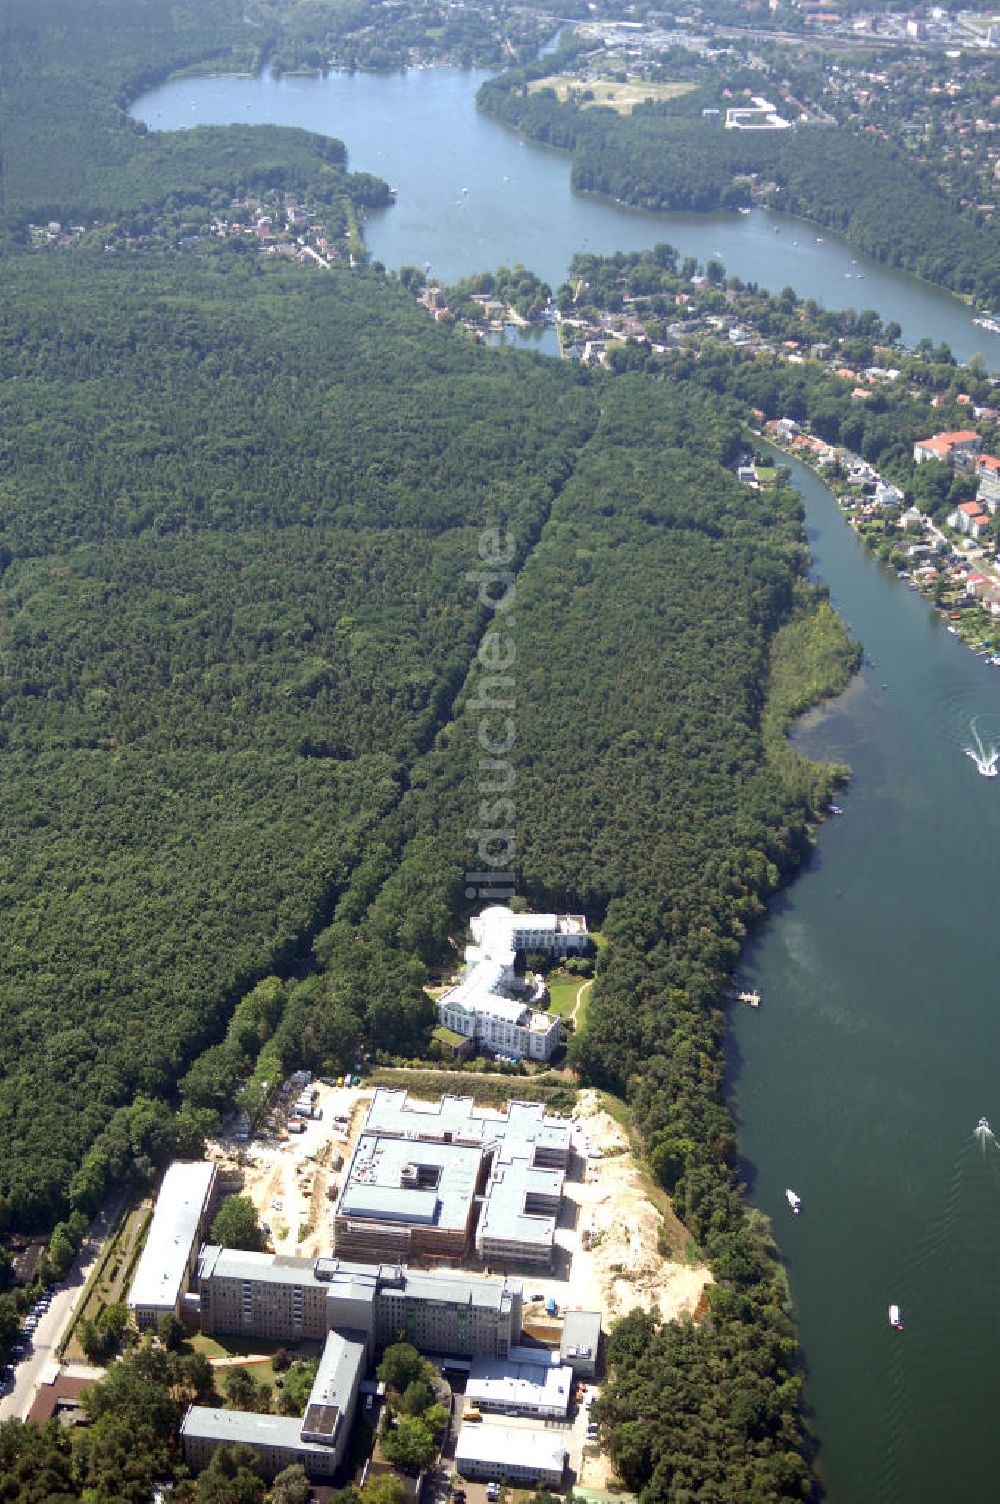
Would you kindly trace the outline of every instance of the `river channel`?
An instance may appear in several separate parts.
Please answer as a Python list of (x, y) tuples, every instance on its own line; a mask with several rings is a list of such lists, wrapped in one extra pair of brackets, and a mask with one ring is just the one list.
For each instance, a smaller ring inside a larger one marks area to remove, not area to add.
[(898, 321), (908, 344), (925, 337), (947, 343), (960, 361), (980, 351), (991, 369), (1000, 370), (1000, 337), (972, 325), (970, 310), (956, 298), (854, 252), (834, 233), (789, 216), (757, 210), (750, 214), (641, 213), (571, 189), (569, 156), (533, 144), (475, 110), (475, 93), (488, 73), (440, 67), (389, 74), (333, 74), (326, 77), (216, 77), (180, 79), (150, 91), (136, 102), (132, 112), (154, 129), (180, 129), (200, 124), (271, 123), (301, 127), (344, 140), (352, 168), (374, 172), (398, 190), (395, 206), (369, 216), (365, 234), (373, 255), (389, 268), (430, 263), (432, 273), (447, 283), (472, 273), (520, 261), (555, 287), (564, 280), (573, 253), (639, 250), (664, 241), (704, 262), (717, 256), (730, 272), (777, 292), (786, 285), (828, 307), (875, 308), (886, 321)]
[[(772, 1218), (787, 1263), (809, 1369), (808, 1395), (822, 1447), (820, 1462), (834, 1504), (986, 1504), (997, 1496), (993, 1428), (1000, 1367), (1000, 1289), (994, 1273), (1000, 1234), (1000, 1147), (975, 1129), (981, 1115), (1000, 1117), (1000, 961), (994, 875), (1000, 840), (1000, 782), (983, 779), (964, 752), (975, 724), (984, 741), (1000, 740), (1000, 672), (971, 656), (917, 597), (867, 556), (812, 473), (792, 461), (793, 479), (803, 495), (816, 574), (868, 654), (866, 666), (840, 700), (812, 715), (798, 734), (806, 751), (853, 765), (843, 813), (823, 827), (809, 873), (783, 894), (746, 958), (745, 975), (764, 995), (761, 1010), (735, 1009), (730, 1085), (754, 1199)], [(902, 326), (905, 339), (945, 340), (961, 360), (980, 350), (1000, 370), (1000, 339), (973, 327), (966, 307), (948, 295), (859, 257), (834, 235), (781, 215), (643, 215), (571, 191), (568, 158), (530, 145), (475, 111), (474, 94), (484, 74), (444, 69), (320, 78), (195, 78), (167, 84), (138, 100), (134, 112), (157, 130), (236, 121), (304, 126), (345, 140), (353, 167), (377, 172), (398, 189), (397, 205), (367, 221), (371, 251), (390, 268), (427, 262), (443, 280), (521, 260), (556, 286), (575, 250), (639, 249), (663, 240), (702, 260), (718, 254), (730, 271), (777, 290), (786, 284), (831, 306), (873, 307)], [(906, 1332), (890, 1330), (886, 1308), (902, 1305)], [(785, 1187), (804, 1198), (801, 1216), (790, 1215)]]
[[(855, 775), (840, 800), (845, 815), (826, 822), (809, 872), (780, 898), (745, 961), (743, 977), (763, 995), (760, 1011), (736, 1010), (731, 1095), (756, 1202), (771, 1216), (787, 1263), (809, 1369), (809, 1394), (823, 1448), (821, 1465), (835, 1503), (984, 1504), (997, 1498), (993, 1425), (1000, 1366), (1000, 1291), (995, 1275), (1000, 1236), (1000, 1146), (975, 1128), (981, 1115), (1000, 1117), (1000, 1010), (997, 1006), (1000, 936), (996, 920), (996, 852), (1000, 844), (1000, 782), (983, 778), (964, 754), (974, 720), (983, 739), (1000, 741), (1000, 675), (952, 637), (928, 606), (867, 554), (812, 471), (791, 460), (792, 477), (802, 496), (815, 571), (866, 654), (865, 666), (843, 697), (808, 716), (797, 738), (812, 756), (851, 764)], [(897, 1334), (886, 1320), (889, 1303), (901, 1305), (906, 1331)], [(802, 1212), (793, 1217), (785, 1199), (786, 1186), (802, 1196)]]

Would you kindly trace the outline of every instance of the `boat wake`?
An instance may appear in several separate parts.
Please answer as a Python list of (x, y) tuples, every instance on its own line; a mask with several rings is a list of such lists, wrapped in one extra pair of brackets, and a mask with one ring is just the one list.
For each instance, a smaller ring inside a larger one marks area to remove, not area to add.
[(988, 778), (995, 778), (1000, 776), (1000, 768), (998, 764), (1000, 760), (1000, 748), (995, 743), (991, 743), (989, 749), (985, 747), (978, 733), (974, 719), (970, 727), (974, 745), (964, 745), (963, 750), (968, 757), (973, 760), (981, 776)]

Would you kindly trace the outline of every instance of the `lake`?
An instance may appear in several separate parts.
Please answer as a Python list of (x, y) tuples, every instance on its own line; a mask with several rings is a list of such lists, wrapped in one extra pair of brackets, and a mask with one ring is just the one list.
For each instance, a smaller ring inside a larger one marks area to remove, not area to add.
[(876, 308), (886, 321), (897, 320), (911, 345), (923, 337), (946, 342), (961, 361), (981, 351), (992, 369), (1000, 369), (1000, 337), (974, 327), (968, 307), (950, 295), (853, 252), (836, 234), (794, 218), (757, 209), (750, 214), (643, 213), (571, 189), (569, 155), (529, 143), (475, 109), (475, 93), (488, 74), (474, 70), (427, 68), (391, 74), (332, 74), (326, 77), (210, 77), (175, 80), (142, 95), (132, 112), (155, 129), (188, 128), (197, 124), (272, 123), (301, 127), (344, 140), (353, 168), (377, 173), (398, 191), (394, 207), (370, 215), (365, 234), (373, 256), (392, 269), (429, 262), (432, 274), (449, 283), (474, 272), (520, 261), (555, 287), (564, 280), (573, 253), (640, 250), (664, 240), (704, 262), (715, 255), (732, 273), (778, 292), (785, 284), (829, 307)]

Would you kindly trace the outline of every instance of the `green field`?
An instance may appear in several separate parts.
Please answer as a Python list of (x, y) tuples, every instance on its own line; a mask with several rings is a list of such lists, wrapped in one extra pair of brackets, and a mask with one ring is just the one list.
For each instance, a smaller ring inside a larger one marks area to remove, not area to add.
[(657, 102), (679, 98), (692, 91), (696, 85), (687, 82), (657, 83), (638, 81), (619, 82), (610, 78), (583, 80), (567, 74), (553, 74), (531, 82), (528, 86), (529, 93), (537, 93), (544, 89), (552, 89), (561, 103), (573, 97), (582, 102), (585, 108), (608, 107), (623, 115), (630, 115), (636, 106), (648, 100)]
[(572, 1016), (578, 990), (581, 984), (581, 978), (572, 977), (564, 980), (557, 980), (549, 982), (550, 1011), (562, 1017), (568, 1017)]

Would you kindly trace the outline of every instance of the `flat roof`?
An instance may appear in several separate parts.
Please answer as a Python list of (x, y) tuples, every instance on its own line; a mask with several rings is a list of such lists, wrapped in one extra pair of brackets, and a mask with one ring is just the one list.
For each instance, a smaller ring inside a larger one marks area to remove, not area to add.
[(501, 1141), (557, 1149), (568, 1155), (571, 1143), (571, 1127), (568, 1121), (548, 1114), (543, 1103), (511, 1100), (506, 1109), (478, 1108), (472, 1096), (445, 1095), (436, 1104), (410, 1099), (405, 1089), (377, 1088), (366, 1119), (365, 1130), (383, 1137), (390, 1136), (420, 1140), (442, 1140), (446, 1134), (452, 1134), (452, 1142), (489, 1146)]
[(563, 1413), (568, 1409), (574, 1381), (572, 1369), (568, 1366), (480, 1357), (473, 1357), (466, 1389), (466, 1396), (469, 1401), (521, 1409), (554, 1410)]
[(404, 1284), (397, 1293), (403, 1298), (464, 1304), (494, 1310), (502, 1309), (516, 1296), (521, 1295), (523, 1287), (519, 1279), (485, 1278), (433, 1271), (407, 1270)]
[(225, 1445), (241, 1444), (264, 1446), (274, 1446), (296, 1451), (329, 1456), (330, 1446), (302, 1440), (303, 1417), (288, 1417), (191, 1405), (180, 1427), (180, 1436), (198, 1440), (212, 1441)]
[[(477, 1145), (436, 1142), (425, 1139), (416, 1140), (366, 1132), (360, 1136), (335, 1211), (340, 1215), (434, 1226), (444, 1230), (463, 1231), (468, 1225), (479, 1181), (483, 1150)], [(412, 1184), (405, 1183), (412, 1166)]]
[(456, 1462), (474, 1461), (501, 1466), (514, 1460), (520, 1466), (528, 1466), (551, 1472), (560, 1472), (565, 1465), (567, 1450), (557, 1431), (502, 1427), (480, 1422), (475, 1424), (463, 1424), (459, 1432), (456, 1448)]
[(342, 1416), (348, 1410), (357, 1390), (366, 1362), (366, 1342), (363, 1336), (334, 1331), (327, 1338), (301, 1424), (303, 1432), (308, 1432), (313, 1438), (324, 1437), (332, 1444), (335, 1440)]
[(521, 1280), (502, 1277), (481, 1277), (446, 1271), (412, 1270), (401, 1264), (366, 1264), (331, 1258), (308, 1259), (223, 1249), (215, 1245), (205, 1245), (201, 1255), (201, 1265), (205, 1278), (213, 1274), (254, 1281), (311, 1284), (337, 1297), (371, 1299), (377, 1292), (405, 1299), (456, 1302), (495, 1310), (523, 1292)]
[(433, 1225), (437, 1220), (439, 1200), (436, 1192), (397, 1187), (360, 1184), (351, 1184), (345, 1188), (338, 1210), (340, 1214), (364, 1219)]
[(201, 1252), (199, 1264), (199, 1276), (203, 1278), (215, 1277), (264, 1282), (271, 1284), (314, 1285), (322, 1289), (325, 1283), (315, 1274), (315, 1260), (290, 1256), (223, 1248), (217, 1245), (206, 1245)]
[(597, 1356), (601, 1330), (601, 1315), (600, 1311), (567, 1310), (564, 1315), (560, 1349), (561, 1355), (568, 1355), (570, 1348), (574, 1349), (574, 1356)]
[(526, 1208), (527, 1197), (532, 1194), (554, 1199), (558, 1205), (563, 1192), (564, 1176), (562, 1170), (536, 1169), (524, 1158), (502, 1159), (494, 1165), (481, 1214), (477, 1237), (513, 1240), (543, 1248), (553, 1246), (558, 1212), (547, 1211), (529, 1212)]
[(216, 1177), (216, 1166), (210, 1162), (178, 1162), (171, 1163), (165, 1174), (157, 1200), (146, 1243), (134, 1276), (129, 1296), (130, 1307), (174, 1309), (186, 1277), (189, 1260), (199, 1233), (199, 1227)]

